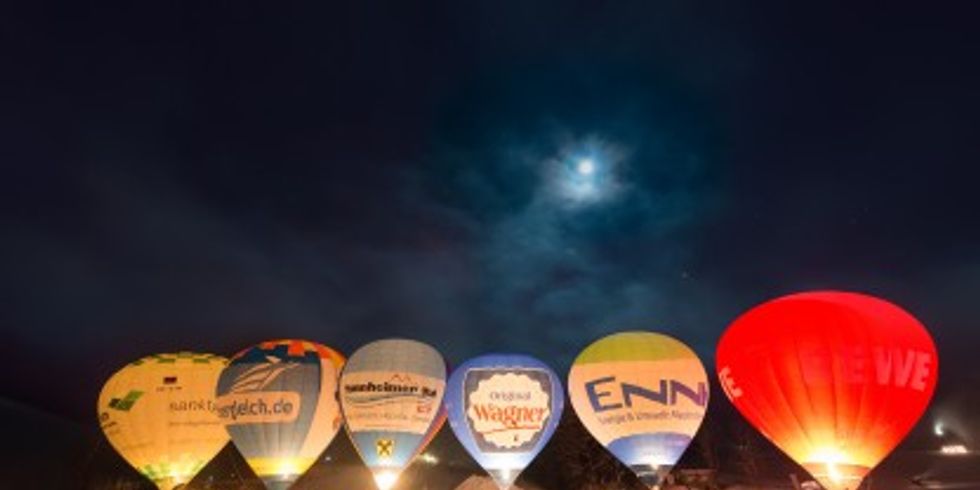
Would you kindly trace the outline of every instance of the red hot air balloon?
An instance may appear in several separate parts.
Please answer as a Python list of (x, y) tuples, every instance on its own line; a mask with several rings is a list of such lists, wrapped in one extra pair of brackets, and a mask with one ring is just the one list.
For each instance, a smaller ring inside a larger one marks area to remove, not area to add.
[(716, 355), (718, 374), (725, 393), (745, 418), (772, 442), (802, 466), (828, 490), (855, 490), (869, 471), (900, 443), (926, 410), (937, 382), (938, 360), (934, 342), (923, 325), (907, 312), (892, 303), (862, 294), (826, 291), (801, 293), (779, 298), (755, 307), (737, 319), (722, 336)]

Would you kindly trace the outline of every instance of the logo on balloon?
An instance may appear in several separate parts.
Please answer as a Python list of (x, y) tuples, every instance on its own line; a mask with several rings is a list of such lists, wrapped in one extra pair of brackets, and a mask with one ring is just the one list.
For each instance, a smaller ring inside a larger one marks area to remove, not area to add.
[(391, 457), (394, 453), (394, 449), (395, 441), (391, 439), (378, 439), (376, 442), (376, 452), (379, 457), (384, 458)]
[(464, 383), (464, 393), (466, 404), (467, 423), (481, 451), (506, 452), (524, 452), (533, 449), (537, 444), (551, 414), (551, 381), (548, 372), (537, 369), (518, 370), (502, 373), (497, 370), (474, 369), (467, 372)]
[(284, 391), (269, 391), (271, 392), (230, 394), (221, 397), (217, 409), (220, 418), (228, 425), (264, 423), (286, 423), (295, 421), (298, 416), (301, 403), (300, 393)]
[(279, 357), (268, 355), (264, 357), (268, 363), (249, 367), (233, 378), (226, 393), (218, 397), (216, 411), (226, 425), (278, 423), (289, 423), (295, 421), (299, 414), (302, 400), (300, 393), (293, 391), (269, 390), (270, 384), (288, 382), (288, 376), (304, 365), (284, 361)]
[(121, 398), (112, 398), (108, 404), (109, 408), (120, 411), (129, 411), (140, 397), (144, 394), (142, 391), (134, 390), (130, 390), (126, 395)]
[[(424, 433), (432, 423), (431, 415), (441, 400), (440, 394), (444, 384), (441, 380), (433, 379), (423, 376), (413, 376), (402, 373), (390, 373), (384, 374), (359, 372), (346, 374), (341, 384), (348, 421), (354, 421), (367, 427), (384, 425), (386, 429), (416, 433)], [(378, 382), (379, 377), (385, 380)]]
[(281, 380), (285, 374), (302, 366), (302, 364), (291, 362), (286, 362), (280, 357), (269, 355), (265, 355), (261, 360), (261, 364), (254, 365), (245, 369), (232, 380), (230, 385), (227, 390), (228, 393), (247, 393), (261, 391), (265, 389), (271, 384)]
[[(601, 424), (617, 424), (641, 420), (664, 420), (668, 419), (689, 420), (700, 420), (704, 415), (704, 410), (708, 401), (708, 391), (706, 383), (698, 382), (695, 388), (676, 379), (660, 380), (656, 388), (617, 380), (616, 376), (609, 376), (585, 382), (585, 390), (594, 413), (619, 411), (615, 414), (597, 418)], [(692, 405), (700, 409), (687, 410), (675, 408), (669, 410), (661, 407), (674, 407)]]
[(203, 398), (196, 399), (174, 400), (169, 403), (168, 408), (171, 412), (193, 412), (206, 411), (211, 412), (215, 411), (215, 404), (213, 399)]

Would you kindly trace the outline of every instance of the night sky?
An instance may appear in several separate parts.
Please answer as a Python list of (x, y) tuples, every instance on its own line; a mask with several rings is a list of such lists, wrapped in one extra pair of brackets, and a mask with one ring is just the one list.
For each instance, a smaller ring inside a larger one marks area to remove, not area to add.
[(876, 294), (906, 307), (931, 329), (940, 349), (941, 380), (932, 415), (963, 424), (980, 397), (980, 377), (974, 353), (980, 344), (980, 207), (977, 196), (980, 158), (980, 45), (975, 12), (951, 4), (803, 6), (795, 2), (587, 2), (534, 0), (517, 2), (265, 3), (255, 7), (236, 2), (135, 2), (119, 7), (23, 2), (0, 13), (2, 45), (0, 132), (0, 326), (4, 335), (0, 397), (95, 427), (95, 401), (102, 382), (122, 364), (150, 353), (188, 349), (228, 354), (267, 338), (306, 337), (349, 353), (367, 341), (394, 335), (431, 342), (454, 364), (487, 351), (512, 350), (539, 356), (564, 374), (578, 350), (605, 333), (635, 328), (665, 331), (692, 345), (711, 366), (716, 339), (737, 314), (766, 299), (804, 289), (835, 288)]

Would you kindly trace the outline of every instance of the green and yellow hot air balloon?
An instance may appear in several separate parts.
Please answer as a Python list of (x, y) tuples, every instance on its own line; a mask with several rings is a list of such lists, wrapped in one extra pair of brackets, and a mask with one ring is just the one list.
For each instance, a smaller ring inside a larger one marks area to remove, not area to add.
[(190, 481), (228, 442), (229, 437), (215, 410), (214, 389), (220, 374), (227, 362), (225, 358), (210, 354), (180, 352), (180, 353), (152, 355), (128, 364), (113, 375), (104, 386), (98, 400), (98, 415), (101, 427), (112, 446), (130, 464), (162, 490), (178, 488)]

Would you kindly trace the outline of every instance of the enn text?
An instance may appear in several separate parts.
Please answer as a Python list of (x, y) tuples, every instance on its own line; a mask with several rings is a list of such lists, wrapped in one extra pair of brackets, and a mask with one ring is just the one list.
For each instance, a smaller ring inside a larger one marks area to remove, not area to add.
[(703, 407), (707, 405), (708, 395), (706, 383), (700, 382), (693, 388), (675, 379), (661, 379), (656, 389), (623, 382), (618, 383), (619, 396), (612, 390), (616, 390), (616, 376), (609, 376), (589, 381), (585, 383), (586, 392), (592, 407), (596, 413), (633, 406), (637, 398), (669, 406), (676, 405), (679, 397), (685, 398), (697, 405)]

